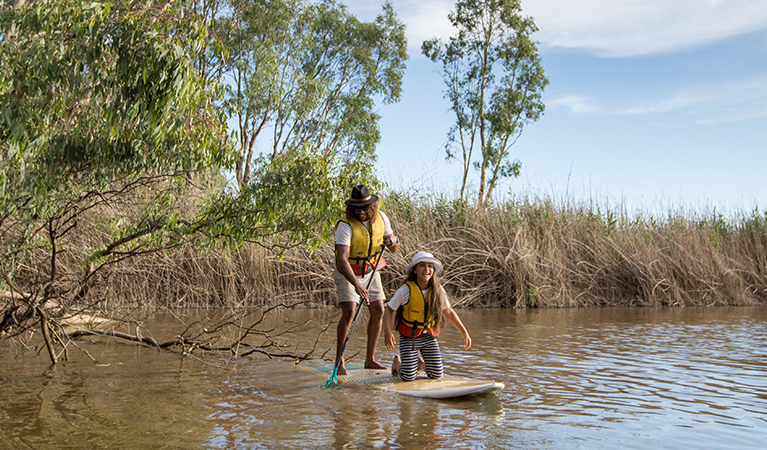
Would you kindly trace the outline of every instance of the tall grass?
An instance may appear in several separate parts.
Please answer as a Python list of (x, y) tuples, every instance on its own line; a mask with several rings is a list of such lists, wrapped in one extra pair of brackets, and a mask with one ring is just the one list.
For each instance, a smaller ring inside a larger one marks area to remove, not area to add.
[[(615, 305), (636, 306), (748, 305), (767, 303), (767, 214), (755, 211), (730, 220), (715, 213), (691, 214), (670, 213), (664, 217), (629, 216), (626, 212), (584, 203), (557, 202), (549, 198), (520, 197), (479, 211), (472, 205), (442, 196), (420, 196), (410, 193), (394, 192), (387, 195), (383, 204), (403, 245), (396, 254), (386, 254), (388, 265), (382, 272), (386, 290), (391, 295), (403, 281), (403, 271), (415, 251), (431, 251), (445, 266), (442, 280), (454, 305), (469, 307), (561, 307)], [(292, 252), (279, 259), (259, 246), (247, 244), (235, 252), (187, 247), (113, 265), (105, 271), (83, 301), (109, 307), (160, 306), (175, 308), (226, 307), (235, 308), (301, 302), (317, 305), (335, 304), (335, 289), (332, 279), (334, 259), (332, 237), (315, 252)]]
[(729, 222), (715, 212), (703, 216), (670, 214), (664, 218), (629, 216), (624, 212), (597, 207), (591, 203), (557, 205), (552, 199), (524, 197), (478, 211), (473, 206), (440, 197), (419, 199), (396, 194), (388, 198), (388, 210), (409, 244), (406, 251), (431, 250), (445, 265), (444, 281), (455, 303), (466, 306), (553, 307), (610, 305), (662, 306), (763, 304), (767, 299), (767, 215), (754, 212)]
[(301, 252), (288, 254), (279, 259), (261, 247), (251, 244), (246, 244), (236, 252), (214, 249), (202, 250), (191, 247), (153, 255), (114, 268), (110, 277), (108, 297), (117, 305), (128, 306), (159, 306), (171, 308), (250, 308), (258, 306), (270, 306), (280, 303), (293, 304), (299, 302), (305, 302), (312, 305), (322, 305), (335, 298), (335, 288), (332, 281), (332, 270), (326, 262), (314, 261), (311, 255)]

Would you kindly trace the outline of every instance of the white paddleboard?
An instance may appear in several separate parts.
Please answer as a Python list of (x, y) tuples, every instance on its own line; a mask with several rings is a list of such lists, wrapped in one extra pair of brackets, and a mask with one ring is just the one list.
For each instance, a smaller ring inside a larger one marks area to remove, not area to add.
[[(338, 382), (352, 382), (365, 385), (385, 391), (398, 393), (415, 397), (443, 399), (475, 394), (480, 394), (500, 390), (505, 387), (503, 383), (487, 380), (480, 380), (446, 377), (438, 379), (430, 379), (420, 375), (416, 380), (408, 382), (403, 381), (397, 376), (393, 376), (389, 370), (365, 369), (357, 365), (347, 365), (348, 375), (338, 375)], [(333, 370), (333, 366), (319, 366), (314, 369), (329, 373)]]
[(398, 379), (391, 383), (376, 385), (372, 387), (387, 391), (395, 392), (416, 397), (433, 398), (443, 399), (475, 394), (479, 394), (503, 389), (505, 387), (503, 383), (483, 380), (459, 379), (445, 377), (438, 379), (419, 378), (411, 382), (405, 382)]

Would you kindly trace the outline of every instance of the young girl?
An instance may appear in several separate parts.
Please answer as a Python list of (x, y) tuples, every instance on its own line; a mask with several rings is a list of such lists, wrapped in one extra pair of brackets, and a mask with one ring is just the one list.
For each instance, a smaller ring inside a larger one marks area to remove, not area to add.
[(415, 381), (419, 364), (419, 352), (423, 359), (426, 373), (429, 378), (440, 378), (443, 374), (442, 357), (436, 338), (444, 325), (444, 318), (448, 319), (463, 336), (464, 342), (463, 349), (469, 349), (471, 345), (471, 338), (455, 311), (451, 308), (445, 291), (439, 283), (438, 275), (442, 270), (442, 265), (432, 254), (425, 252), (418, 252), (406, 270), (407, 275), (405, 284), (397, 290), (385, 309), (383, 323), (385, 334), (385, 342), (388, 349), (394, 349), (395, 338), (392, 332), (392, 315), (396, 313), (395, 326), (400, 335), (399, 351), (401, 355), (395, 356), (391, 372), (405, 381)]

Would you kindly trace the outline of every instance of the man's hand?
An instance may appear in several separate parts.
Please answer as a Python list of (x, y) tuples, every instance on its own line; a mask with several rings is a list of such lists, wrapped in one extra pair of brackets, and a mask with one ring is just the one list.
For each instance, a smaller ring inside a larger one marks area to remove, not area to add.
[(398, 238), (392, 234), (384, 236), (383, 242), (385, 247), (392, 253), (396, 251), (399, 246), (399, 238)]
[(369, 295), (368, 291), (363, 285), (363, 284), (358, 281), (354, 284), (355, 290), (355, 291), (366, 304), (369, 305)]

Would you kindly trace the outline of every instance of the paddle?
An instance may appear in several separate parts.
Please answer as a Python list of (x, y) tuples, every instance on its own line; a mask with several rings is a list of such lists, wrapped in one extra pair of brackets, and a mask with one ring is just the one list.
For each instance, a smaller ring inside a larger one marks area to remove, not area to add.
[[(348, 343), (358, 317), (362, 308), (362, 300), (359, 305), (357, 305), (356, 311), (351, 324), (336, 361), (330, 376), (323, 387), (327, 388), (332, 384), (337, 384), (337, 379), (338, 369), (343, 357), (346, 347)], [(379, 257), (376, 261), (367, 284), (366, 289), (369, 290), (371, 284), (379, 263), (387, 246), (382, 245), (381, 255)]]

